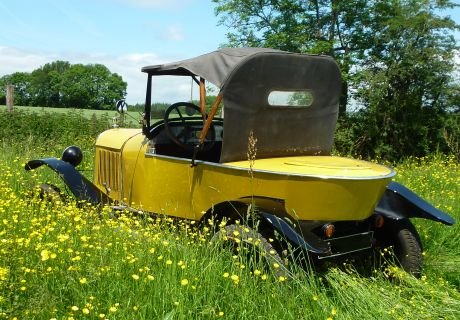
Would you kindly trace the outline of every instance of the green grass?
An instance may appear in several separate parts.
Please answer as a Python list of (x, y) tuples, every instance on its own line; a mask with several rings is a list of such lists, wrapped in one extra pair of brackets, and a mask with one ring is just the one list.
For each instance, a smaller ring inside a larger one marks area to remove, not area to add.
[[(57, 156), (68, 143), (64, 138), (55, 142), (31, 135), (29, 139), (0, 144), (0, 319), (253, 319), (460, 319), (459, 224), (449, 227), (429, 221), (414, 219), (424, 244), (425, 268), (421, 279), (416, 279), (395, 268), (388, 269), (386, 274), (376, 270), (371, 276), (365, 277), (354, 271), (354, 264), (333, 266), (324, 271), (305, 270), (291, 263), (292, 276), (285, 279), (278, 278), (261, 266), (248, 267), (246, 260), (221, 249), (218, 244), (210, 244), (208, 230), (197, 231), (191, 224), (173, 222), (167, 218), (135, 217), (127, 213), (118, 218), (113, 218), (110, 211), (72, 203), (44, 202), (30, 195), (35, 186), (45, 181), (59, 184), (59, 178), (46, 167), (26, 173), (23, 168), (25, 160), (41, 156)], [(429, 159), (413, 159), (396, 166), (398, 180), (459, 221), (460, 165), (450, 157), (434, 157)], [(81, 167), (88, 170), (92, 168), (94, 136), (84, 135), (78, 137), (87, 158)]]
[[(83, 109), (56, 108), (46, 107), (15, 106), (14, 106), (14, 111), (22, 111), (30, 113), (44, 113), (61, 114), (76, 113), (81, 114), (84, 118), (89, 119), (95, 116), (96, 117), (101, 118), (103, 117), (107, 119), (111, 122), (114, 117), (121, 117), (116, 110), (105, 110)], [(128, 111), (128, 115), (125, 116), (125, 125), (133, 127), (140, 127), (139, 122), (141, 117), (140, 112), (134, 111)], [(6, 111), (7, 109), (5, 105), (0, 105), (0, 112)]]

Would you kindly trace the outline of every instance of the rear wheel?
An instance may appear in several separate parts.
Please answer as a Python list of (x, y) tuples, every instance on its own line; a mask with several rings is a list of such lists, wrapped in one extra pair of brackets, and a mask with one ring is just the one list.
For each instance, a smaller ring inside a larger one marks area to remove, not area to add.
[(381, 254), (382, 252), (385, 257), (385, 253), (389, 251), (394, 253), (393, 254), (396, 261), (394, 262), (407, 272), (417, 277), (421, 276), (423, 263), (421, 242), (418, 234), (415, 228), (410, 221), (405, 219), (406, 220), (388, 221), (382, 230), (377, 233), (378, 246)]
[(272, 272), (277, 277), (286, 277), (287, 274), (286, 263), (281, 257), (279, 253), (273, 245), (271, 241), (261, 233), (249, 227), (236, 224), (232, 224), (224, 227), (217, 231), (212, 238), (212, 242), (218, 242), (222, 243), (224, 247), (229, 247), (233, 252), (235, 254), (246, 260), (246, 262), (253, 271), (259, 266), (260, 266)]

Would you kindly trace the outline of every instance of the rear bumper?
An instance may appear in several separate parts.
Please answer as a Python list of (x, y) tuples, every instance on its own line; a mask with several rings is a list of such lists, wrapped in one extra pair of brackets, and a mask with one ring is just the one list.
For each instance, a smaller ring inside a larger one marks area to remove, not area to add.
[[(332, 258), (367, 250), (373, 247), (374, 243), (374, 233), (370, 228), (373, 218), (368, 219), (351, 228), (348, 226), (344, 226), (345, 231), (343, 231), (333, 238), (326, 239), (319, 236), (317, 231), (324, 224), (320, 222), (300, 222), (297, 229), (291, 224), (280, 217), (266, 213), (260, 213), (262, 217), (296, 249), (300, 249), (309, 253), (320, 259)], [(345, 224), (348, 222), (337, 222), (340, 224)]]

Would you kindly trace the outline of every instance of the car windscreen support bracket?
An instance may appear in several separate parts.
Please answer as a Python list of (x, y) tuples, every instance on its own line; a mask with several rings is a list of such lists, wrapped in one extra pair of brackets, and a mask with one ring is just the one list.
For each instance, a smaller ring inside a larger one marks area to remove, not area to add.
[(217, 97), (212, 106), (211, 109), (209, 116), (207, 117), (202, 130), (200, 134), (199, 142), (198, 144), (194, 146), (193, 154), (191, 163), (191, 167), (197, 166), (195, 162), (198, 151), (200, 150), (204, 143), (205, 137), (206, 137), (212, 122), (212, 121), (223, 98), (222, 93), (220, 93)]

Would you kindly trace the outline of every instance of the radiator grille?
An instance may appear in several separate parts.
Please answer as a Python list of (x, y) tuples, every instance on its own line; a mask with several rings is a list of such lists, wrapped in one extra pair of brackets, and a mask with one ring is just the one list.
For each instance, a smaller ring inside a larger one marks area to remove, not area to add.
[(103, 186), (108, 187), (113, 191), (118, 192), (120, 188), (121, 181), (120, 177), (121, 167), (121, 153), (112, 151), (98, 149), (98, 174), (97, 181), (99, 185)]

